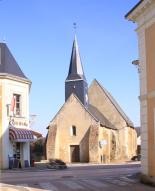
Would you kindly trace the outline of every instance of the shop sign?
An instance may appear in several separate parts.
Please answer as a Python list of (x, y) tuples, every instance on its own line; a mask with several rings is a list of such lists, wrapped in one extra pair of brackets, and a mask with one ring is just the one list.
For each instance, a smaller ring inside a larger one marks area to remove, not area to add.
[(11, 125), (16, 126), (23, 126), (27, 127), (28, 125), (27, 121), (25, 120), (21, 120), (11, 119), (10, 122)]

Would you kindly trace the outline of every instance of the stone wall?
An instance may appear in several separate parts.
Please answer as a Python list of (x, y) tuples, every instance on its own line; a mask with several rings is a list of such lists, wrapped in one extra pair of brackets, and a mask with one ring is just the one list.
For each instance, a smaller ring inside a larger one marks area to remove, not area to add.
[[(130, 131), (127, 130), (131, 128), (132, 127), (128, 127), (127, 123), (123, 116), (121, 114), (118, 107), (117, 109), (115, 105), (111, 100), (111, 98), (109, 98), (110, 94), (106, 91), (108, 90), (103, 89), (100, 85), (96, 80), (94, 80), (91, 85), (88, 92), (89, 102), (92, 106), (97, 108), (114, 126), (117, 130), (117, 131), (112, 133), (111, 136), (111, 144), (112, 148), (111, 149), (113, 150), (111, 154), (111, 160), (115, 159), (117, 160), (124, 159), (122, 160), (129, 159), (132, 154), (134, 153), (133, 150), (136, 150), (136, 147), (131, 149), (132, 145), (131, 147), (128, 143), (133, 141), (132, 139), (136, 140), (136, 137), (131, 135)], [(135, 131), (134, 128), (133, 131)], [(115, 140), (115, 144), (114, 142)], [(115, 146), (115, 150), (114, 148)]]
[(115, 127), (119, 129), (126, 126), (126, 122), (120, 114), (114, 105), (110, 100), (101, 87), (96, 80), (94, 80), (89, 88), (88, 95), (89, 99), (89, 103), (98, 109)]
[(97, 126), (91, 125), (90, 128), (89, 144), (89, 162), (100, 162), (99, 153), (99, 127)]
[(47, 159), (51, 159), (56, 158), (55, 156), (56, 142), (57, 131), (57, 127), (56, 125), (53, 125), (49, 126), (49, 127), (47, 139), (46, 148)]

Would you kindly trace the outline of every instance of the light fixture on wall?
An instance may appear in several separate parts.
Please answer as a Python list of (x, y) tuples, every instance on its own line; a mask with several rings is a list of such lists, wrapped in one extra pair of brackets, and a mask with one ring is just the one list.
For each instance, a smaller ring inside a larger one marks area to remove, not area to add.
[(131, 62), (133, 63), (132, 64), (136, 66), (138, 70), (138, 73), (140, 73), (140, 69), (139, 60), (135, 60)]

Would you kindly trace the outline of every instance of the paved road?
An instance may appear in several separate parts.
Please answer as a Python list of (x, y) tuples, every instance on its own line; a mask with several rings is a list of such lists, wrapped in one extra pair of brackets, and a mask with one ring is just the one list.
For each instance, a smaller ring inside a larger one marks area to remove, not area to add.
[(22, 170), (16, 171), (4, 171), (1, 175), (1, 191), (42, 191), (40, 190), (49, 191), (106, 191), (117, 191), (115, 190), (122, 191), (154, 191), (155, 188), (144, 185), (139, 182), (138, 178), (134, 175), (140, 171), (140, 165), (114, 165), (110, 166), (100, 165), (99, 166), (95, 165), (90, 165), (88, 166), (72, 166), (65, 170), (44, 170), (46, 169), (38, 170), (28, 170), (20, 171)]

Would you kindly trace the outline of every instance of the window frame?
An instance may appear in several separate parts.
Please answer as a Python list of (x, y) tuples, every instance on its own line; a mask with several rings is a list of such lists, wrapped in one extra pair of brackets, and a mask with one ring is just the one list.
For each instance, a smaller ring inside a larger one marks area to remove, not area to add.
[[(15, 103), (14, 114), (16, 116), (21, 116), (21, 94), (14, 93), (13, 95), (15, 99)], [(17, 98), (18, 98), (18, 99), (17, 100)]]

